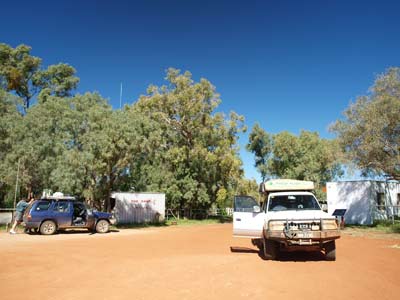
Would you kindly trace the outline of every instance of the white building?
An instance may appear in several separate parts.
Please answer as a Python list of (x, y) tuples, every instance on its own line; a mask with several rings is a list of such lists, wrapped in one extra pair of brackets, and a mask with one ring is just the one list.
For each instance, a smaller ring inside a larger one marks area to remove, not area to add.
[(345, 216), (345, 222), (349, 224), (356, 224), (371, 225), (374, 220), (390, 219), (393, 215), (400, 216), (400, 183), (393, 181), (388, 182), (371, 180), (361, 180), (359, 181), (353, 181), (331, 182), (327, 182), (327, 193), (328, 213), (332, 214), (335, 209), (347, 209)]

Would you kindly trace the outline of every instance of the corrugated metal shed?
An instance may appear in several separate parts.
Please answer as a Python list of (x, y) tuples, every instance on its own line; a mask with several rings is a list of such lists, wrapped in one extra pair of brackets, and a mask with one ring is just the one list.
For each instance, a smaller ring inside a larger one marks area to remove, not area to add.
[(122, 224), (125, 223), (138, 223), (159, 222), (165, 220), (165, 194), (161, 193), (131, 193), (115, 192), (111, 194), (111, 198), (115, 199), (115, 206), (113, 210), (118, 223)]

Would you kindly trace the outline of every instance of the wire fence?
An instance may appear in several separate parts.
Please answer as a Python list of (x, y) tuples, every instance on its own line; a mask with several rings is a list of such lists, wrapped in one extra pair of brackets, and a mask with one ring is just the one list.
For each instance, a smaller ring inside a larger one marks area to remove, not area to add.
[(216, 217), (231, 217), (233, 214), (233, 209), (231, 208), (219, 209), (168, 209), (167, 207), (165, 214), (166, 219), (168, 220), (172, 218), (177, 219), (185, 218), (190, 219), (206, 219)]

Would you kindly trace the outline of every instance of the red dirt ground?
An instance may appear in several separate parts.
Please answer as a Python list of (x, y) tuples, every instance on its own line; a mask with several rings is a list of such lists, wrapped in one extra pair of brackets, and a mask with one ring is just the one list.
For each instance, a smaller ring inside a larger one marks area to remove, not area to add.
[(323, 256), (317, 253), (286, 253), (281, 261), (263, 261), (248, 239), (231, 238), (232, 224), (185, 227), (173, 227), (123, 230), (104, 235), (83, 233), (66, 233), (53, 236), (44, 236), (19, 234), (13, 236), (0, 232), (0, 300), (33, 299), (97, 299), (230, 299), (325, 299), (400, 299), (400, 240), (367, 238), (347, 234), (337, 241), (337, 262), (323, 261)]

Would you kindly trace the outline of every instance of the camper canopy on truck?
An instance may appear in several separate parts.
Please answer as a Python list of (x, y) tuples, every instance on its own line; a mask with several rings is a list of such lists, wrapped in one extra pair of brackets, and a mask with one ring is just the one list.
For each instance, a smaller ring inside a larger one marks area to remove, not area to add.
[(274, 179), (272, 180), (268, 180), (260, 184), (260, 193), (267, 193), (277, 191), (310, 191), (314, 190), (314, 183), (311, 181), (292, 180), (290, 179)]
[(336, 260), (335, 241), (340, 235), (335, 218), (322, 211), (318, 201), (313, 193), (314, 187), (314, 182), (288, 179), (275, 179), (266, 181), (260, 184), (260, 191), (262, 199), (262, 206), (252, 196), (236, 196), (234, 200), (233, 232), (234, 236), (251, 238), (254, 245), (258, 246), (266, 259), (276, 259), (281, 251), (290, 250), (324, 250), (327, 260)]

